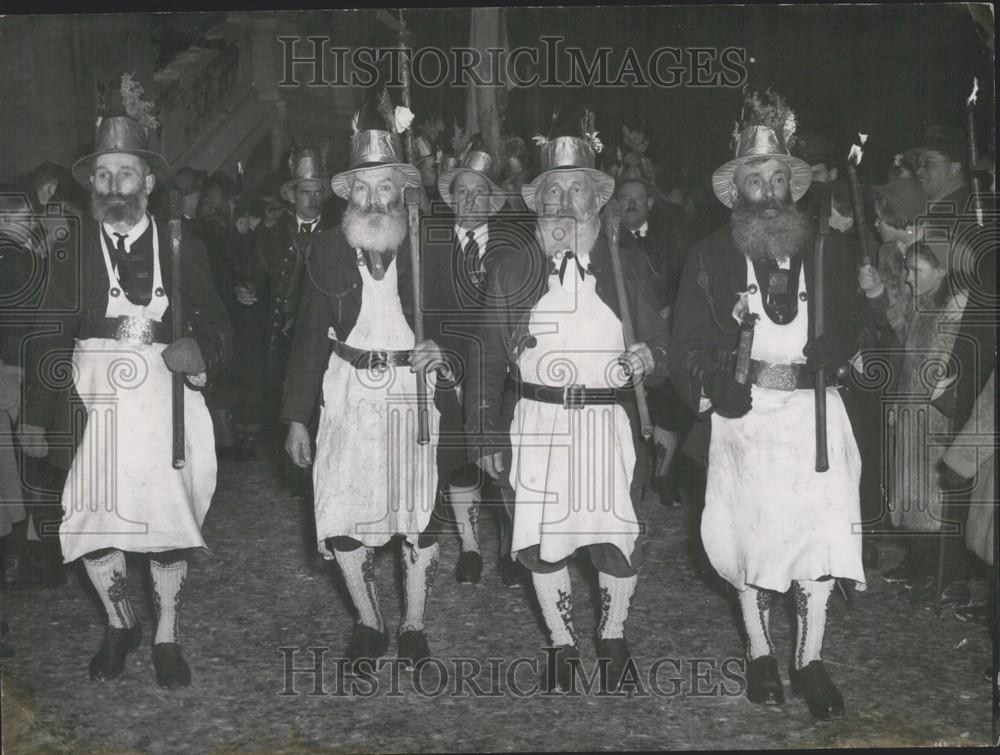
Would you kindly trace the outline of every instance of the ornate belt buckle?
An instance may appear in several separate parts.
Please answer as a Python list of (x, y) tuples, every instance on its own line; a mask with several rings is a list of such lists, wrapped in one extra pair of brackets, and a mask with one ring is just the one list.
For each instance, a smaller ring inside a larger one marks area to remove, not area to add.
[(585, 402), (584, 391), (586, 387), (582, 384), (573, 384), (568, 386), (564, 389), (563, 406), (564, 409), (583, 409)]
[(369, 352), (368, 369), (372, 371), (384, 371), (388, 366), (388, 355), (387, 351), (381, 350), (373, 350)]
[(117, 317), (115, 332), (115, 339), (127, 343), (137, 345), (149, 345), (153, 343), (153, 330), (151, 321), (147, 319), (124, 316)]

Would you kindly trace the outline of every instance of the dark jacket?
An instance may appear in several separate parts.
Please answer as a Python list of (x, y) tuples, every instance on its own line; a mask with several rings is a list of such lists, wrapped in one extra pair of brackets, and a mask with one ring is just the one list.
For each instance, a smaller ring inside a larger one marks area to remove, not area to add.
[[(674, 385), (693, 409), (697, 411), (705, 377), (720, 366), (720, 356), (736, 352), (740, 328), (731, 314), (739, 293), (746, 291), (748, 261), (732, 241), (731, 226), (727, 225), (693, 247), (686, 263), (674, 312), (671, 352), (671, 374)], [(859, 350), (864, 322), (863, 303), (857, 292), (856, 275), (842, 235), (831, 228), (824, 246), (825, 332), (842, 347), (835, 360), (839, 366), (845, 363)], [(807, 288), (812, 292), (815, 276), (815, 245), (811, 242), (802, 253)], [(810, 295), (807, 304), (810, 338), (815, 324), (815, 297)]]
[[(109, 282), (102, 256), (97, 222), (87, 219), (81, 224), (81, 244), (68, 246), (66, 257), (54, 263), (49, 277), (44, 282), (44, 314), (39, 316), (39, 334), (28, 342), (25, 377), (26, 393), (24, 421), (29, 424), (49, 428), (53, 426), (53, 412), (66, 406), (66, 386), (53, 384), (51, 365), (46, 366), (46, 356), (54, 352), (72, 354), (75, 338), (87, 333), (90, 326), (105, 319)], [(184, 332), (180, 334), (168, 333), (169, 342), (188, 334), (197, 341), (205, 362), (210, 384), (231, 357), (233, 340), (231, 324), (225, 308), (216, 291), (205, 247), (184, 225), (181, 247), (182, 305)], [(157, 225), (162, 281), (169, 297), (171, 293), (171, 247), (168, 224), (160, 221)], [(163, 314), (162, 322), (170, 329), (172, 321), (172, 303)]]
[(648, 229), (646, 236), (639, 239), (623, 227), (621, 231), (621, 246), (642, 252), (652, 279), (652, 287), (656, 294), (656, 304), (659, 310), (673, 305), (676, 299), (688, 243), (686, 236), (686, 221), (682, 209), (670, 203), (660, 202), (654, 206), (647, 219)]
[[(469, 459), (474, 461), (487, 453), (503, 450), (509, 443), (508, 434), (512, 408), (509, 397), (505, 403), (504, 387), (508, 377), (518, 379), (516, 361), (526, 345), (530, 312), (546, 292), (552, 263), (535, 244), (500, 249), (487, 269), (487, 301), (494, 323), (484, 331), (482, 365), (473, 362), (465, 383), (466, 428), (470, 444)], [(660, 385), (667, 378), (667, 326), (659, 315), (649, 280), (647, 263), (636, 250), (622, 249), (621, 253), (627, 297), (637, 341), (646, 343), (652, 351), (656, 365), (654, 371), (645, 378), (648, 386)], [(596, 293), (618, 318), (622, 316), (613, 278), (608, 244), (602, 233), (591, 253), (591, 269), (596, 279)], [(625, 404), (635, 429), (635, 401)]]
[[(287, 370), (283, 403), (280, 416), (282, 420), (309, 424), (321, 400), (323, 378), (330, 358), (332, 347), (328, 332), (333, 328), (339, 340), (346, 340), (356, 324), (362, 302), (362, 282), (355, 251), (347, 242), (341, 228), (316, 236), (305, 271), (302, 295)], [(443, 300), (440, 278), (427, 274), (425, 265), (422, 295), (425, 304), (424, 337), (441, 343)], [(405, 318), (410, 327), (414, 327), (413, 290), (409, 242), (407, 238), (396, 252), (395, 262), (398, 273), (398, 291)], [(435, 404), (442, 415), (459, 411), (455, 391), (440, 384), (435, 392)], [(444, 354), (455, 373), (461, 367), (454, 354)]]
[(259, 298), (266, 301), (269, 313), (268, 322), (268, 342), (280, 337), (290, 338), (295, 315), (299, 307), (306, 262), (320, 235), (330, 233), (336, 226), (331, 217), (325, 214), (321, 215), (319, 223), (311, 235), (299, 235), (298, 222), (293, 211), (284, 216), (272, 227), (259, 226), (253, 264), (243, 269), (246, 282), (253, 284)]

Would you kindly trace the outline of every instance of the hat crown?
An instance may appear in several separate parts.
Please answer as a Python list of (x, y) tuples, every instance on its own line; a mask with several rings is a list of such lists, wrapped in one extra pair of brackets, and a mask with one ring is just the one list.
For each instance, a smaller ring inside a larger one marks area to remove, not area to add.
[(350, 169), (368, 165), (393, 164), (404, 162), (401, 140), (398, 135), (387, 130), (373, 129), (361, 130), (352, 137), (350, 163)]
[(753, 125), (740, 132), (737, 138), (734, 153), (734, 159), (759, 156), (763, 157), (777, 155), (790, 155), (782, 136), (769, 126)]
[(125, 152), (144, 151), (148, 149), (148, 137), (144, 128), (135, 120), (128, 116), (103, 117), (97, 127), (95, 137), (95, 152), (107, 152), (119, 150)]
[(468, 154), (462, 157), (457, 166), (457, 170), (472, 170), (483, 174), (491, 180), (494, 180), (495, 162), (492, 156), (487, 152), (480, 150), (470, 150)]
[(325, 182), (326, 178), (326, 170), (321, 155), (312, 149), (305, 149), (292, 157), (291, 164), (291, 178), (294, 180), (307, 180), (311, 179)]
[(569, 136), (560, 136), (549, 140), (541, 145), (540, 160), (541, 173), (556, 169), (574, 168), (595, 169), (596, 159), (593, 147), (585, 140), (579, 137)]

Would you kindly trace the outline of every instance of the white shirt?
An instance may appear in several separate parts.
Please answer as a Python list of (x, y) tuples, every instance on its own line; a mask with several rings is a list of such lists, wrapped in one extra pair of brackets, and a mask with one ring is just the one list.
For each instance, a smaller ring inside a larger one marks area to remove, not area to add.
[(644, 238), (648, 233), (648, 221), (644, 221), (642, 225), (635, 229), (630, 231), (633, 235), (637, 233), (640, 237)]
[[(138, 240), (150, 225), (148, 214), (144, 214), (142, 219), (124, 235), (124, 245), (126, 253), (130, 253), (132, 245)], [(116, 249), (118, 240), (117, 232), (108, 223), (103, 222), (102, 227)]]
[(301, 232), (303, 225), (310, 226), (310, 232), (314, 232), (317, 228), (322, 216), (318, 216), (312, 220), (306, 220), (297, 215), (296, 212), (297, 230)]
[(460, 246), (463, 252), (467, 249), (469, 242), (468, 231), (472, 230), (474, 239), (478, 245), (478, 249), (480, 260), (485, 253), (488, 239), (488, 223), (485, 222), (474, 229), (466, 229), (456, 224), (455, 228), (456, 237), (459, 239)]

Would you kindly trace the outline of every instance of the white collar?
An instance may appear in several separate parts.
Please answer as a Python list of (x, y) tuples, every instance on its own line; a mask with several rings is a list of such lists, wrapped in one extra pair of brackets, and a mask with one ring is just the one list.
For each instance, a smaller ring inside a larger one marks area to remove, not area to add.
[(642, 225), (636, 229), (632, 230), (633, 234), (637, 232), (639, 233), (640, 237), (645, 237), (648, 233), (648, 221), (644, 221)]
[[(132, 246), (136, 240), (142, 236), (150, 224), (149, 214), (144, 214), (141, 220), (124, 235), (124, 245), (127, 253), (130, 253)], [(117, 233), (107, 222), (102, 222), (102, 226), (107, 236), (112, 242), (112, 246), (117, 246)]]
[(310, 225), (314, 231), (321, 219), (321, 215), (317, 215), (314, 219), (310, 220), (306, 220), (302, 218), (296, 213), (296, 230), (300, 229), (302, 225)]
[(488, 222), (485, 222), (473, 229), (466, 229), (456, 224), (455, 227), (455, 232), (460, 244), (461, 249), (465, 250), (469, 242), (468, 231), (473, 230), (473, 238), (478, 245), (480, 258), (485, 253), (488, 236)]

